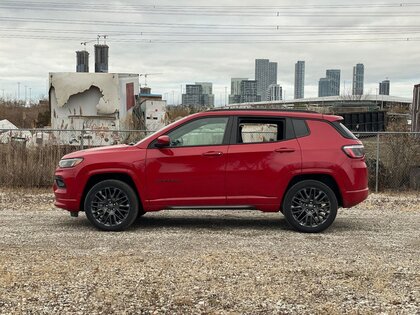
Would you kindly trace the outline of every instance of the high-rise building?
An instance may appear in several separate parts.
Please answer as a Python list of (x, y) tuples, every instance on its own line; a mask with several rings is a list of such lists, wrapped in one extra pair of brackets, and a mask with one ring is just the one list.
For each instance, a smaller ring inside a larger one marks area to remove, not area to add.
[(248, 78), (232, 78), (231, 81), (231, 95), (240, 95), (241, 81), (246, 80), (248, 80)]
[(360, 63), (353, 67), (353, 77), (352, 94), (355, 95), (363, 95), (364, 85), (364, 65)]
[(257, 95), (260, 95), (262, 100), (267, 100), (268, 88), (271, 84), (277, 84), (277, 62), (271, 62), (267, 59), (255, 59), (255, 79), (257, 82)]
[(231, 81), (231, 92), (229, 96), (229, 104), (240, 103), (241, 87), (241, 82), (245, 80), (248, 80), (248, 78), (232, 78)]
[(327, 70), (326, 71), (326, 78), (329, 78), (331, 81), (331, 96), (336, 96), (340, 95), (340, 82), (341, 70), (335, 69), (329, 69)]
[(390, 95), (390, 80), (386, 79), (388, 80), (383, 80), (383, 81), (379, 83), (379, 94), (382, 95)]
[(319, 97), (330, 96), (332, 95), (331, 88), (331, 79), (329, 78), (322, 78), (319, 80), (318, 95)]
[(186, 87), (186, 93), (182, 95), (182, 104), (185, 105), (194, 105), (192, 106), (202, 105), (202, 86), (200, 85), (187, 84)]
[(338, 96), (340, 93), (340, 82), (341, 70), (335, 69), (330, 69), (326, 70), (326, 77), (319, 80), (318, 96), (320, 97), (329, 96)]
[(201, 85), (202, 89), (203, 99), (203, 106), (210, 107), (214, 107), (214, 95), (212, 89), (212, 83), (210, 82), (198, 82), (194, 83), (197, 85)]
[(261, 101), (261, 96), (257, 94), (257, 81), (255, 80), (242, 80), (241, 82), (240, 95), (240, 103), (253, 102), (257, 102)]
[(109, 50), (109, 46), (105, 44), (96, 44), (94, 45), (95, 59), (95, 72), (109, 73), (108, 72), (108, 66)]
[(198, 82), (195, 84), (186, 84), (186, 93), (182, 95), (182, 104), (184, 105), (193, 106), (214, 107), (214, 96), (212, 93), (212, 83), (208, 82)]
[(305, 74), (305, 61), (298, 61), (295, 65), (295, 72), (294, 93), (294, 97), (295, 99), (299, 99), (304, 98), (304, 94)]
[(76, 51), (76, 60), (77, 58), (76, 72), (89, 72), (89, 53), (85, 50), (81, 50), (83, 51)]
[(201, 85), (202, 87), (202, 92), (203, 94), (207, 94), (209, 95), (213, 94), (212, 89), (212, 83), (210, 82), (195, 82), (195, 85)]
[(268, 93), (267, 100), (269, 101), (282, 100), (282, 88), (280, 85), (276, 84), (271, 84), (268, 89)]

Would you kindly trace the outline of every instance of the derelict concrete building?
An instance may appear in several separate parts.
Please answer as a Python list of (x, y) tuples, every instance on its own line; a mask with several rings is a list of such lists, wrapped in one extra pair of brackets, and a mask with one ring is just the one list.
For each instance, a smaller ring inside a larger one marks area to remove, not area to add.
[(49, 73), (49, 84), (50, 88), (49, 95), (51, 111), (51, 125), (53, 129), (78, 130), (102, 130), (106, 131), (130, 129), (131, 118), (132, 110), (136, 103), (136, 97), (139, 92), (139, 74), (99, 73), (81, 73), (66, 72), (62, 73)]

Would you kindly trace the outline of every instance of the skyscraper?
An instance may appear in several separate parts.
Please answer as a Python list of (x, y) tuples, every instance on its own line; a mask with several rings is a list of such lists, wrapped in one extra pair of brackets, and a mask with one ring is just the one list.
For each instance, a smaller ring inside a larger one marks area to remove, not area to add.
[(390, 95), (390, 80), (386, 79), (388, 80), (383, 80), (383, 81), (379, 83), (379, 94), (382, 95)]
[(340, 82), (341, 70), (335, 69), (329, 69), (327, 70), (326, 71), (326, 77), (319, 80), (319, 84), (318, 95), (319, 97), (330, 96), (336, 96), (340, 95)]
[(209, 107), (213, 107), (214, 105), (214, 96), (212, 90), (212, 83), (210, 82), (196, 82), (195, 85), (200, 85), (202, 88), (202, 102), (203, 106)]
[(231, 92), (229, 96), (229, 104), (240, 103), (241, 87), (241, 82), (245, 80), (248, 80), (248, 78), (232, 78), (231, 81)]
[(182, 104), (185, 105), (201, 106), (208, 107), (214, 107), (214, 96), (212, 93), (212, 83), (208, 82), (198, 82), (195, 84), (186, 84), (186, 93), (182, 95)]
[(268, 93), (267, 98), (268, 101), (282, 100), (282, 88), (280, 85), (276, 84), (271, 84), (268, 89)]
[(329, 78), (322, 78), (319, 80), (318, 95), (320, 97), (329, 96), (333, 95), (331, 93), (331, 79)]
[(355, 95), (363, 95), (364, 85), (364, 65), (360, 63), (353, 67), (353, 77), (352, 94)]
[(305, 74), (305, 61), (298, 61), (295, 65), (295, 74), (294, 93), (294, 97), (295, 99), (299, 99), (304, 98), (304, 94)]
[(326, 71), (326, 77), (330, 79), (331, 80), (331, 84), (330, 95), (332, 96), (336, 96), (340, 95), (340, 82), (341, 70), (335, 69), (329, 69), (327, 70)]
[(261, 96), (257, 94), (257, 81), (255, 80), (242, 80), (241, 82), (241, 86), (240, 103), (251, 102), (256, 102), (261, 101)]
[(255, 59), (255, 79), (257, 82), (257, 94), (261, 96), (261, 100), (267, 100), (268, 88), (271, 84), (277, 84), (277, 62), (271, 62), (267, 59)]

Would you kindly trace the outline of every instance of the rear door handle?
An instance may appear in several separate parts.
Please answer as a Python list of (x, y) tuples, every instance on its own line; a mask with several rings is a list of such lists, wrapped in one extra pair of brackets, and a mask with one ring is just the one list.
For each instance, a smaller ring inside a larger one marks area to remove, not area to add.
[(288, 153), (293, 152), (296, 150), (293, 148), (288, 148), (285, 147), (281, 148), (275, 149), (275, 152), (282, 153)]
[(204, 156), (222, 156), (223, 154), (222, 152), (218, 151), (209, 151), (202, 154)]

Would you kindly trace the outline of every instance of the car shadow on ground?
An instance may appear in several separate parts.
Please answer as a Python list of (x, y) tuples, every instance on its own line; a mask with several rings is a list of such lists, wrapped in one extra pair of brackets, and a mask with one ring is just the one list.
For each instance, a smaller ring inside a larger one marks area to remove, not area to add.
[[(294, 231), (281, 214), (262, 216), (257, 214), (254, 218), (252, 215), (247, 216), (230, 214), (222, 214), (221, 216), (204, 214), (201, 216), (197, 214), (185, 214), (154, 213), (147, 214), (137, 219), (129, 229), (132, 231), (149, 231), (165, 229), (178, 230), (198, 230), (221, 231), (233, 230), (258, 231)], [(369, 231), (379, 232), (380, 230), (377, 225), (371, 225), (362, 220), (358, 220), (354, 221), (347, 218), (337, 218), (335, 222), (323, 233), (333, 233)], [(56, 224), (70, 228), (85, 229), (96, 230), (83, 213), (76, 219), (72, 218)]]
[(220, 230), (240, 229), (253, 230), (291, 230), (285, 219), (281, 216), (275, 218), (271, 217), (263, 218), (259, 217), (255, 218), (250, 217), (232, 216), (220, 216), (222, 217), (213, 216), (209, 217), (196, 215), (192, 216), (149, 216), (145, 215), (137, 220), (133, 225), (133, 229), (165, 229), (169, 228), (178, 229), (197, 229)]

